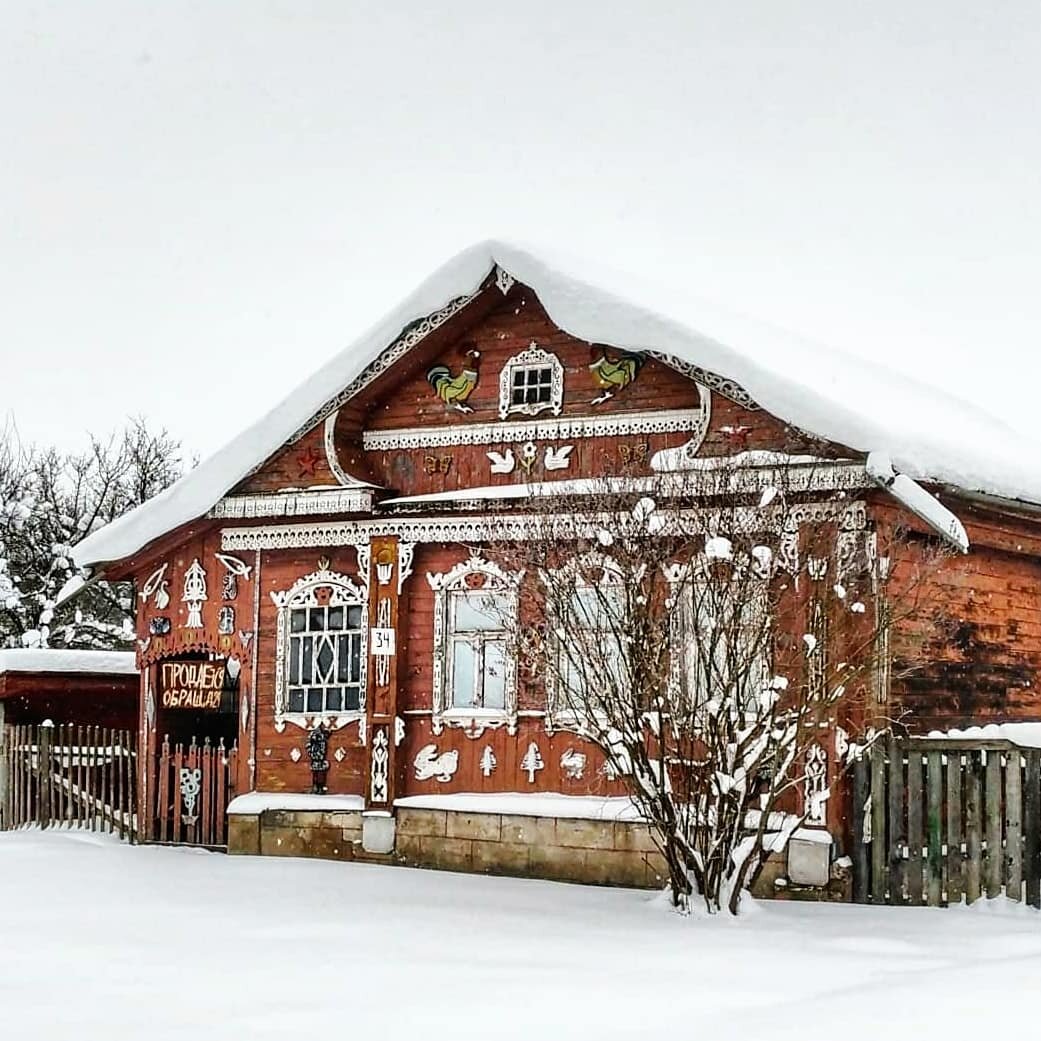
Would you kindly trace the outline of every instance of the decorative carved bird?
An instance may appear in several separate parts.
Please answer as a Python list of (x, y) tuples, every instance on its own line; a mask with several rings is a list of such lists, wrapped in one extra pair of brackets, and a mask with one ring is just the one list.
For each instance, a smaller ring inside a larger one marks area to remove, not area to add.
[(472, 408), (466, 405), (466, 401), (478, 383), (479, 352), (473, 349), (466, 351), (463, 369), (458, 375), (453, 375), (450, 368), (443, 364), (435, 365), (428, 370), (426, 377), (437, 396), (447, 404), (464, 413), (473, 412)]
[(599, 353), (589, 367), (597, 384), (605, 389), (605, 393), (592, 400), (591, 404), (598, 404), (611, 398), (615, 392), (626, 387), (635, 380), (645, 361), (645, 356), (639, 352), (624, 351), (612, 360), (605, 349), (599, 349)]

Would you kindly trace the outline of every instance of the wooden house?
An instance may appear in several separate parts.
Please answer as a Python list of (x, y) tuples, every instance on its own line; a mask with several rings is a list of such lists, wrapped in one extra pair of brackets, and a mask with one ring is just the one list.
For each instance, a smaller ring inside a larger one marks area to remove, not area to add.
[[(80, 543), (76, 562), (96, 575), (135, 582), (141, 681), (139, 807), (143, 838), (224, 845), (234, 852), (380, 858), (431, 866), (627, 884), (653, 884), (658, 869), (648, 836), (634, 820), (623, 779), (604, 776), (599, 751), (550, 719), (540, 683), (481, 679), (478, 658), (454, 661), (453, 596), (473, 574), (495, 575), (482, 545), (522, 537), (532, 484), (549, 483), (578, 504), (590, 477), (653, 475), (671, 459), (783, 450), (795, 431), (819, 438), (844, 483), (845, 499), (826, 517), (807, 509), (804, 524), (831, 523), (855, 547), (881, 524), (903, 523), (956, 549), (931, 580), (929, 595), (944, 601), (959, 624), (927, 636), (928, 663), (911, 676), (881, 666), (876, 696), (899, 707), (911, 729), (1041, 717), (1037, 680), (1041, 656), (1041, 478), (1021, 440), (975, 407), (677, 295), (501, 243), (485, 243), (451, 260), (368, 333), (311, 376), (265, 417), (166, 492)], [(824, 824), (848, 842), (847, 801), (832, 798)]]

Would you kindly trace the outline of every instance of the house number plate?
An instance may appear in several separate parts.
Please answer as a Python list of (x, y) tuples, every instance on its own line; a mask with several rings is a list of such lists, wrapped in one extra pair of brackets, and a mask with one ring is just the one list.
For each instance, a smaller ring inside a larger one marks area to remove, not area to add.
[(370, 629), (369, 644), (371, 655), (376, 657), (395, 656), (395, 628), (374, 627)]

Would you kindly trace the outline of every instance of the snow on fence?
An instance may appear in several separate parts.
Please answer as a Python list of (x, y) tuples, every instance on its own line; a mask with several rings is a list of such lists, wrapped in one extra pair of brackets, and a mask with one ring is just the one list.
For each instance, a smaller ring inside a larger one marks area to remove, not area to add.
[(43, 827), (72, 826), (109, 832), (129, 841), (137, 840), (135, 735), (131, 731), (71, 724), (58, 726), (4, 726), (0, 743), (0, 828), (7, 830), (32, 825)]
[(854, 845), (854, 900), (859, 903), (942, 906), (1002, 895), (1041, 908), (1041, 748), (1023, 748), (1005, 740), (977, 741), (923, 738), (879, 741), (869, 758), (856, 763), (854, 778), (854, 831), (859, 840)]

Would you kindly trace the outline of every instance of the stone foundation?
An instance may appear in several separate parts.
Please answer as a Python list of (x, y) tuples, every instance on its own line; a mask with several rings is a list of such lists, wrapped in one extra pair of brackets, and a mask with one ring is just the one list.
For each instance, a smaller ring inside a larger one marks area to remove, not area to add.
[[(638, 823), (402, 807), (397, 810), (394, 851), (385, 855), (367, 853), (362, 846), (363, 814), (359, 811), (264, 810), (256, 814), (228, 816), (228, 853), (371, 861), (445, 870), (641, 888), (661, 888), (668, 874), (646, 826)], [(794, 885), (787, 880), (786, 856), (772, 853), (751, 891), (758, 898), (846, 901), (851, 899), (850, 871), (841, 862), (832, 864), (830, 885), (820, 888)]]
[(665, 882), (664, 866), (646, 826), (636, 823), (404, 808), (398, 810), (395, 850), (384, 858), (365, 853), (362, 847), (362, 813), (355, 811), (311, 811), (265, 810), (255, 815), (229, 815), (228, 853), (389, 861), (409, 866), (606, 885), (656, 888)]

